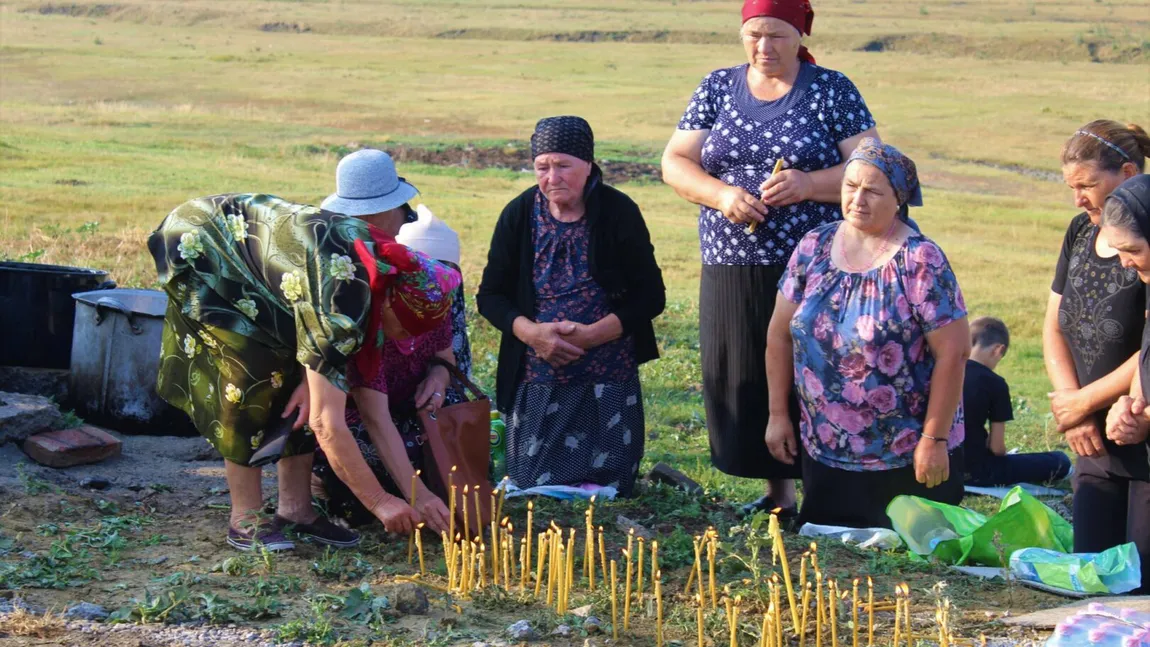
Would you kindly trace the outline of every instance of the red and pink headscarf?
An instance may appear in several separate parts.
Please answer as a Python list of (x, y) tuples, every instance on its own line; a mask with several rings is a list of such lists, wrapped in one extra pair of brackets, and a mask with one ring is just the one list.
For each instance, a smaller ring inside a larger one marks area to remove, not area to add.
[[(809, 0), (745, 0), (742, 10), (742, 18), (743, 24), (752, 18), (767, 17), (779, 19), (791, 25), (802, 34), (810, 35), (814, 18), (813, 8)], [(810, 63), (815, 63), (814, 57), (805, 46), (800, 46), (799, 58)]]

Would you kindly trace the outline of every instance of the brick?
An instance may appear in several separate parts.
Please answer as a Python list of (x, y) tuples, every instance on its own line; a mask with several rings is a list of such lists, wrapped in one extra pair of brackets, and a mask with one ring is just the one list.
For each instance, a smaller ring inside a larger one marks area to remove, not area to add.
[(34, 461), (49, 467), (59, 468), (99, 462), (122, 454), (122, 442), (103, 429), (92, 426), (82, 426), (77, 428), (47, 432), (32, 436), (24, 442), (23, 449)]
[(0, 445), (10, 441), (22, 441), (32, 435), (52, 429), (61, 419), (61, 415), (56, 405), (49, 399), (39, 396), (5, 392), (0, 392)]
[(653, 482), (659, 482), (663, 483), (684, 489), (688, 494), (695, 495), (699, 495), (703, 494), (703, 488), (697, 483), (681, 472), (664, 463), (659, 463), (655, 465), (647, 476), (647, 479)]

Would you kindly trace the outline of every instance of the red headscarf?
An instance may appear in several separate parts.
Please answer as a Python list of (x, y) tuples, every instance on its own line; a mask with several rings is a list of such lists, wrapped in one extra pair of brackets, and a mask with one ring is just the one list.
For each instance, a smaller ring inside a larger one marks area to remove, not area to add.
[(390, 235), (374, 227), (368, 227), (375, 249), (374, 255), (362, 240), (354, 241), (354, 249), (367, 270), (372, 296), (371, 311), (363, 345), (354, 358), (361, 375), (373, 375), (382, 360), (382, 348), (386, 316), (390, 316), (406, 335), (414, 337), (435, 329), (450, 312), (453, 292), (461, 281), (460, 274), (453, 269), (399, 243)]
[[(779, 19), (791, 25), (802, 34), (810, 35), (814, 18), (813, 8), (809, 0), (745, 0), (742, 9), (742, 19), (743, 23), (753, 18), (760, 17), (767, 17)], [(800, 46), (798, 57), (812, 64), (816, 61), (805, 46)]]

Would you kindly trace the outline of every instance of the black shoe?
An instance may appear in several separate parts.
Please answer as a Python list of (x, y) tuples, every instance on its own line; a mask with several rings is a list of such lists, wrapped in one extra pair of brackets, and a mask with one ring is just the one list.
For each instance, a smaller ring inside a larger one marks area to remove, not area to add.
[(741, 511), (742, 516), (746, 517), (761, 513), (769, 513), (777, 509), (779, 510), (778, 515), (780, 522), (792, 522), (798, 517), (798, 507), (795, 505), (785, 508), (778, 506), (774, 499), (768, 495), (764, 495), (758, 499), (742, 506)]
[(357, 546), (361, 540), (359, 533), (341, 526), (321, 515), (309, 524), (296, 523), (276, 515), (275, 520), (276, 526), (290, 532), (302, 540), (313, 542), (338, 548), (351, 548)]

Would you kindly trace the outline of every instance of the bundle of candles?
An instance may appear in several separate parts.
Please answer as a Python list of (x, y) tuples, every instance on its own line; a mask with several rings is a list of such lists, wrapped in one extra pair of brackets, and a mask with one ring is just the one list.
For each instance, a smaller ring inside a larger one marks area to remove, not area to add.
[[(491, 586), (533, 597), (562, 615), (571, 610), (571, 597), (581, 582), (587, 594), (605, 587), (609, 593), (614, 637), (629, 630), (634, 609), (645, 610), (646, 617), (654, 616), (657, 647), (664, 646), (664, 599), (658, 540), (647, 541), (631, 529), (622, 550), (623, 600), (618, 601), (618, 563), (608, 559), (603, 527), (595, 525), (595, 497), (585, 512), (581, 570), (576, 574), (577, 529), (564, 530), (552, 521), (535, 534), (534, 502), (528, 502), (523, 536), (517, 540), (514, 525), (502, 513), (506, 487), (492, 491), (490, 535), (485, 538), (486, 528), (472, 527), (471, 518), (482, 519), (478, 490), (464, 485), (461, 496), (453, 482), (449, 498), (451, 529), (441, 533), (446, 569), (446, 588), (427, 583), (420, 523), (411, 544), (418, 553), (420, 577), (403, 579), (463, 597)], [(771, 513), (768, 527), (772, 548), (772, 561), (781, 567), (766, 580), (767, 592), (757, 647), (779, 647), (795, 643), (804, 647), (810, 638), (814, 647), (860, 646), (864, 629), (866, 647), (875, 645), (875, 614), (894, 612), (892, 646), (912, 645), (921, 640), (937, 641), (941, 647), (975, 646), (975, 641), (954, 637), (950, 623), (951, 601), (937, 599), (933, 629), (913, 628), (911, 589), (906, 583), (896, 585), (893, 599), (876, 600), (873, 579), (866, 577), (865, 600), (861, 598), (859, 577), (852, 580), (849, 593), (820, 569), (817, 544), (813, 542), (801, 555), (796, 589), (776, 513)], [(731, 647), (739, 646), (739, 616), (743, 609), (743, 597), (732, 594), (728, 585), (721, 594), (716, 580), (720, 536), (712, 527), (694, 539), (694, 561), (683, 595), (696, 604), (698, 647), (705, 647), (704, 626), (708, 613), (724, 613)], [(462, 533), (455, 531), (456, 510), (461, 511)], [(415, 558), (409, 546), (409, 564)], [(865, 613), (865, 626), (859, 619)]]

